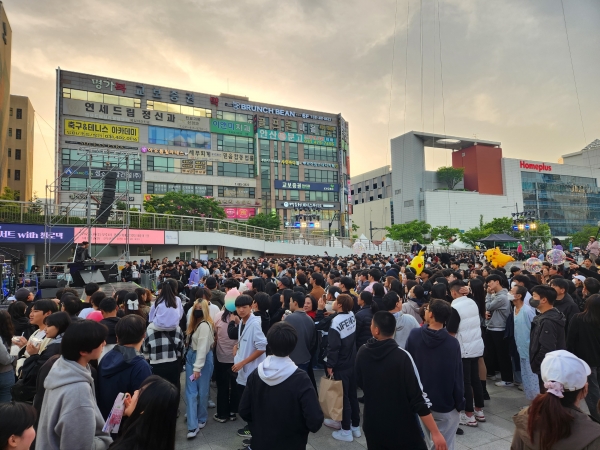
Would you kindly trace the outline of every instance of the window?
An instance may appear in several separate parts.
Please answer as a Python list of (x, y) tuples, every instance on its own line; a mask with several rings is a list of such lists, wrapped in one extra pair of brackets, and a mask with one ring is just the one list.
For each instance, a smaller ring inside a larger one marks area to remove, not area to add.
[(63, 88), (63, 98), (68, 98), (80, 100), (84, 100), (103, 103), (137, 108), (141, 108), (141, 99), (117, 96), (116, 95), (104, 94), (97, 92), (91, 92), (66, 88)]
[(318, 124), (303, 122), (305, 123), (301, 123), (300, 129), (299, 133), (314, 135), (322, 136), (337, 137), (337, 127), (329, 125), (318, 125)]
[(218, 196), (221, 197), (244, 198), (255, 198), (255, 188), (243, 187), (218, 186)]
[(9, 116), (11, 116), (12, 118), (13, 114), (13, 108), (11, 107), (9, 111)]
[(21, 149), (15, 149), (15, 160), (21, 160)]
[(369, 199), (369, 201), (373, 201), (373, 196), (370, 196)]
[(10, 159), (11, 156), (11, 152), (12, 154), (11, 149), (12, 148), (8, 148), (8, 156)]
[(394, 194), (397, 195), (401, 193), (401, 189), (398, 189), (394, 191)]
[[(175, 173), (182, 173), (182, 159), (163, 157), (147, 156), (147, 170), (150, 171), (162, 172)], [(213, 175), (213, 169), (212, 162), (206, 162), (206, 175)]]
[(305, 191), (305, 201), (318, 201), (335, 202), (339, 202), (339, 192), (327, 192), (309, 191)]
[(274, 141), (273, 144), (273, 159), (279, 159), (278, 152), (278, 141)]
[(289, 152), (289, 159), (292, 160), (297, 161), (298, 159), (298, 144), (296, 143), (290, 143), (288, 144)]
[(377, 189), (377, 183), (374, 183), (373, 185), (373, 189)]
[[(109, 165), (118, 169), (127, 170), (127, 162), (125, 158), (121, 156), (111, 156), (99, 154), (93, 154), (91, 167), (96, 168), (105, 168)], [(61, 156), (62, 165), (67, 167), (72, 165), (81, 166), (88, 166), (87, 156), (86, 153), (71, 149), (62, 149)], [(141, 160), (129, 160), (129, 169), (140, 171), (141, 169)]]
[(378, 194), (377, 198), (380, 199), (382, 199), (382, 194)]
[(354, 189), (351, 190), (351, 195), (354, 195)]
[(248, 114), (237, 113), (222, 111), (216, 111), (216, 118), (219, 119), (234, 121), (240, 122), (251, 123), (253, 122), (253, 116)]
[(354, 203), (355, 205), (359, 204), (359, 201), (357, 200), (356, 199)]
[(22, 130), (20, 129), (16, 129), (16, 139), (20, 140), (22, 137)]
[(270, 159), (270, 147), (269, 140), (261, 140), (259, 141), (260, 151), (260, 158), (263, 159)]
[(381, 186), (384, 187), (384, 182), (382, 179), (381, 184)]
[(192, 116), (212, 118), (212, 109), (194, 107), (190, 106), (180, 105), (148, 100), (146, 109), (151, 110), (158, 111), (162, 111), (172, 113), (176, 113), (188, 115)]
[(314, 169), (308, 169), (304, 168), (304, 181), (314, 182), (329, 183), (337, 183), (338, 179), (338, 172), (334, 171)]
[(289, 178), (287, 178), (291, 181), (299, 181), (299, 167), (297, 166), (289, 166)]
[(236, 256), (242, 256), (242, 249), (240, 249), (234, 248), (233, 250), (233, 254), (234, 258)]
[(364, 199), (365, 198), (361, 199), (361, 203), (364, 203)]
[(11, 137), (12, 137), (12, 128), (8, 128), (8, 136)]
[(253, 138), (217, 134), (217, 150), (222, 151), (239, 153), (248, 154), (254, 154), (254, 142)]
[(213, 186), (201, 185), (167, 183), (147, 182), (147, 194), (165, 194), (168, 192), (181, 192), (199, 195), (202, 196), (213, 196)]
[(261, 167), (261, 188), (263, 191), (270, 189), (271, 185), (270, 180), (270, 166), (268, 165), (264, 165), (262, 166)]
[(211, 134), (207, 132), (202, 132), (169, 128), (152, 126), (148, 126), (148, 132), (149, 136), (148, 141), (149, 143), (156, 144), (207, 149), (211, 149)]
[(254, 178), (254, 165), (238, 164), (232, 163), (218, 162), (218, 175), (221, 176), (237, 177), (248, 178)]
[[(61, 190), (66, 191), (82, 191), (87, 189), (88, 183), (88, 178), (67, 178), (65, 177), (61, 179)], [(123, 193), (127, 191), (131, 194), (141, 194), (141, 181), (130, 181), (128, 190), (126, 181), (117, 180), (116, 192)], [(92, 189), (95, 194), (102, 195), (103, 187), (101, 180), (92, 180)]]
[(360, 195), (361, 192), (361, 188), (359, 187), (357, 191)]
[(299, 191), (295, 191), (292, 190), (288, 191), (289, 195), (289, 199), (292, 200), (299, 201), (300, 199), (300, 193)]
[[(16, 118), (18, 119), (22, 119), (22, 109), (18, 108), (17, 109), (16, 114)], [(12, 111), (12, 108), (11, 109)]]
[(336, 162), (337, 160), (337, 152), (336, 148), (304, 144), (304, 159), (309, 160), (331, 161)]
[(413, 207), (414, 205), (414, 201), (412, 200), (408, 200), (404, 202), (404, 207)]
[(7, 169), (7, 178), (10, 179), (11, 177), (11, 169)]
[(365, 191), (369, 191), (369, 185), (367, 185), (369, 184), (365, 185)]
[(18, 181), (19, 179), (20, 181), (20, 170), (15, 170), (14, 173), (14, 180)]

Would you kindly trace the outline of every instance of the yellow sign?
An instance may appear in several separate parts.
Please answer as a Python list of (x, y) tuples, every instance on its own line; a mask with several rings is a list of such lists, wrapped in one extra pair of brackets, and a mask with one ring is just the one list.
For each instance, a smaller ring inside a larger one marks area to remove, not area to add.
[(69, 119), (65, 119), (64, 126), (64, 134), (67, 135), (101, 139), (136, 142), (139, 142), (139, 128), (135, 127), (108, 124)]

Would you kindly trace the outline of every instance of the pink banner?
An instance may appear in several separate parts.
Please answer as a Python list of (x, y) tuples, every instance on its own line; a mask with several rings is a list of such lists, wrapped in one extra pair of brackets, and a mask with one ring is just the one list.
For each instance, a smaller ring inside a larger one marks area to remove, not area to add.
[[(92, 244), (107, 244), (111, 241), (111, 244), (126, 244), (126, 229), (102, 228), (92, 227)], [(164, 245), (164, 231), (154, 230), (147, 230), (129, 229), (129, 243), (140, 245), (157, 244)], [(86, 228), (76, 227), (74, 242), (79, 243), (88, 240), (88, 233)]]
[(246, 220), (255, 215), (255, 208), (229, 208), (225, 207), (224, 210), (226, 214), (227, 219), (235, 219)]

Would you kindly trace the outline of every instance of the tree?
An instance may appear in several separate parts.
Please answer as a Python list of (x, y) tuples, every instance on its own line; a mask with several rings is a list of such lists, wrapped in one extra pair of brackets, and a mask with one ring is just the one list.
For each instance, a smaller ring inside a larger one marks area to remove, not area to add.
[(352, 231), (354, 232), (358, 231), (359, 227), (360, 228), (356, 223), (352, 223)]
[(488, 236), (490, 234), (512, 234), (513, 230), (513, 219), (509, 217), (502, 217), (500, 218), (494, 218), (491, 222), (484, 224), (484, 228), (489, 230)]
[(127, 210), (126, 203), (122, 201), (118, 201), (116, 204), (116, 210), (123, 211)]
[(200, 196), (196, 194), (187, 194), (180, 192), (169, 192), (162, 196), (152, 196), (150, 200), (144, 200), (144, 207), (146, 212), (165, 214), (193, 216), (198, 217), (209, 217), (217, 219), (224, 219), (226, 216), (224, 209), (213, 199)]
[(248, 219), (247, 224), (253, 226), (264, 228), (268, 229), (277, 230), (281, 227), (281, 219), (277, 214), (273, 213), (269, 214), (260, 213)]
[(423, 221), (415, 220), (410, 222), (402, 224), (395, 224), (385, 228), (387, 232), (386, 236), (394, 240), (405, 242), (416, 240), (420, 242), (424, 242), (424, 235), (429, 233), (432, 226)]
[(579, 231), (570, 235), (569, 236), (574, 246), (579, 247), (585, 249), (587, 246), (590, 236), (596, 236), (598, 232), (598, 227), (589, 225), (586, 225)]
[(453, 190), (456, 185), (464, 178), (464, 168), (446, 167), (440, 167), (437, 171), (437, 177), (439, 182), (445, 183), (448, 187), (448, 189)]
[(455, 239), (460, 234), (460, 230), (456, 228), (451, 228), (447, 226), (442, 226), (440, 227), (435, 227), (431, 229), (431, 241), (439, 240), (444, 247), (448, 247)]

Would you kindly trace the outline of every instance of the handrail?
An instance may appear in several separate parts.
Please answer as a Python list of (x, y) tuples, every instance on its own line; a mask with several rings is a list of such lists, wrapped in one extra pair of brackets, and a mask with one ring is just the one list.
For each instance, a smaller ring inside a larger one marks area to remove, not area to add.
[[(326, 230), (317, 230), (305, 228), (299, 229), (274, 230), (257, 227), (236, 221), (192, 216), (163, 214), (146, 212), (113, 210), (107, 224), (94, 224), (95, 227), (115, 227), (120, 228), (126, 225), (126, 219), (129, 214), (129, 227), (133, 229), (151, 229), (155, 230), (211, 232), (275, 242), (344, 248), (350, 248), (357, 239), (351, 238), (342, 238), (327, 234)], [(12, 223), (44, 225), (51, 223), (51, 227), (62, 226), (86, 226), (86, 212), (85, 208), (71, 208), (62, 205), (6, 200), (0, 200), (0, 223)], [(379, 246), (365, 242), (367, 253), (392, 252), (404, 252), (406, 247), (403, 243), (392, 241), (385, 241)]]

